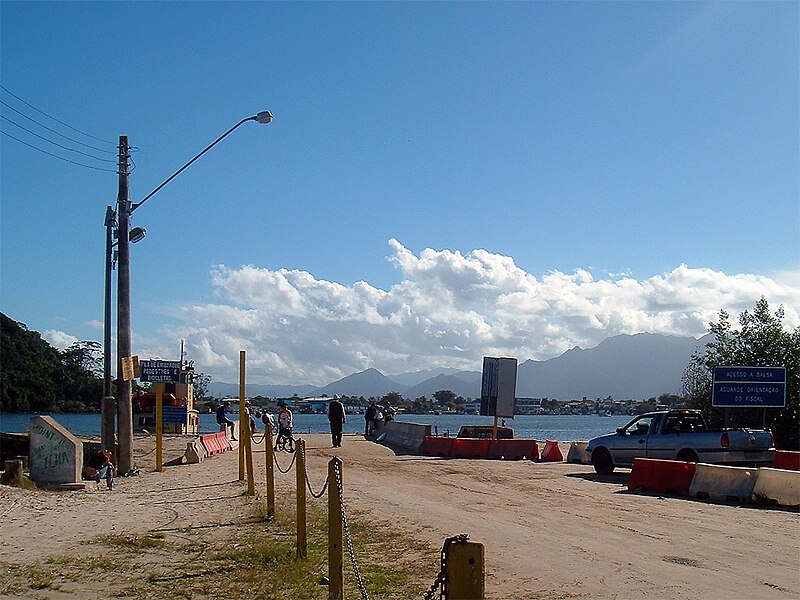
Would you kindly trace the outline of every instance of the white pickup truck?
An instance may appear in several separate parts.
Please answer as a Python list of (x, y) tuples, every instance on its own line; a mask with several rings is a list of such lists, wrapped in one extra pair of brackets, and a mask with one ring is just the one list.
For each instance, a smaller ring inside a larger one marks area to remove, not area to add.
[(634, 458), (651, 458), (733, 465), (764, 466), (773, 464), (775, 453), (774, 440), (770, 431), (741, 429), (710, 430), (701, 412), (696, 410), (673, 410), (646, 413), (638, 416), (624, 426), (617, 429), (616, 433), (595, 438), (589, 441), (587, 449), (596, 472), (600, 474), (611, 474), (616, 467), (631, 467)]

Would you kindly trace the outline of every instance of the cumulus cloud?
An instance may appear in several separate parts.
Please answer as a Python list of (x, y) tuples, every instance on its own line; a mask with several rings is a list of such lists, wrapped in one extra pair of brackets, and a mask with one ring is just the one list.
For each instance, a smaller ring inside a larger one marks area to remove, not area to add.
[(386, 373), (445, 367), (480, 370), (482, 355), (512, 355), (522, 360), (551, 358), (574, 346), (593, 347), (608, 336), (646, 332), (700, 337), (722, 308), (735, 315), (765, 296), (774, 309), (784, 305), (786, 326), (799, 326), (800, 289), (797, 274), (783, 273), (778, 279), (750, 274), (732, 274), (680, 264), (671, 271), (640, 280), (627, 273), (596, 278), (589, 270), (579, 269), (572, 273), (553, 271), (536, 276), (518, 267), (512, 258), (478, 249), (465, 254), (458, 251), (426, 249), (416, 255), (392, 238), (390, 260), (400, 272), (401, 281), (386, 292), (362, 281), (349, 286), (314, 278), (309, 272), (282, 269), (273, 271), (255, 266), (232, 268), (221, 265), (214, 268), (211, 279), (219, 302), (180, 308), (182, 324), (168, 333), (186, 339), (188, 352), (200, 370), (212, 374), (216, 380), (236, 381), (239, 350), (248, 350), (248, 381), (255, 383), (304, 383), (323, 384), (372, 366)]
[(78, 338), (64, 332), (56, 330), (47, 330), (42, 333), (42, 338), (48, 342), (52, 346), (60, 350), (64, 350), (73, 344), (79, 341)]

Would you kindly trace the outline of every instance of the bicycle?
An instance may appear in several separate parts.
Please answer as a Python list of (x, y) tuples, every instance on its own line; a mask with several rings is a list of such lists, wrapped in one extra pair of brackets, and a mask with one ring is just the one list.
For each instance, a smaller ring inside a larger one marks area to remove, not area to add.
[(288, 453), (293, 453), (295, 450), (295, 445), (291, 430), (287, 432), (281, 432), (277, 437), (274, 450), (279, 451), (284, 451)]

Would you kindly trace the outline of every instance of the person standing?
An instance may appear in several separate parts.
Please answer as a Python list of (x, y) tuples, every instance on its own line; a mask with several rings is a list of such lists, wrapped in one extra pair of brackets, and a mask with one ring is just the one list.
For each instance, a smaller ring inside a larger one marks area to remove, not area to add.
[(365, 412), (365, 431), (364, 435), (367, 437), (372, 434), (376, 426), (374, 422), (377, 410), (377, 405), (373, 400), (368, 407)]
[(280, 401), (280, 410), (278, 414), (278, 421), (279, 431), (276, 440), (275, 448), (278, 449), (278, 442), (283, 438), (288, 440), (292, 440), (292, 433), (293, 419), (291, 411), (284, 401)]
[(333, 399), (328, 406), (328, 418), (329, 420), (333, 447), (341, 447), (342, 437), (342, 428), (346, 418), (344, 408), (339, 399), (339, 395), (334, 395)]

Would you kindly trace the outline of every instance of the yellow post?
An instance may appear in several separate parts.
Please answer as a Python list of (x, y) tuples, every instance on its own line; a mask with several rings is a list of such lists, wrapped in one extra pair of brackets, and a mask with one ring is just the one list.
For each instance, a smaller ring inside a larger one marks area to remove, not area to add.
[(239, 458), (239, 481), (245, 480), (244, 439), (243, 441), (245, 427), (243, 425), (247, 419), (245, 415), (245, 373), (246, 353), (243, 349), (240, 353), (240, 369), (239, 404), (239, 450), (238, 454)]
[(498, 418), (495, 414), (494, 419), (493, 426), (492, 439), (495, 440), (497, 439), (498, 419)]
[(163, 402), (164, 382), (157, 382), (156, 385), (156, 472), (163, 472)]
[(484, 544), (472, 542), (451, 543), (447, 550), (446, 592), (445, 596), (446, 600), (483, 600), (485, 596)]
[(275, 513), (275, 492), (274, 469), (274, 464), (272, 428), (267, 423), (265, 433), (265, 446), (267, 501), (267, 514), (269, 519), (274, 519)]
[(297, 556), (304, 559), (307, 555), (307, 529), (306, 506), (305, 462), (305, 441), (298, 438), (296, 446), (296, 486), (297, 490), (296, 494), (297, 502)]
[(247, 479), (248, 487), (248, 495), (253, 496), (255, 495), (254, 469), (253, 464), (252, 441), (252, 432), (250, 428), (250, 421), (248, 416), (245, 425), (246, 431), (247, 429), (245, 454), (246, 460)]
[(328, 525), (329, 531), (328, 540), (329, 600), (343, 600), (343, 551), (342, 547), (343, 529), (339, 487), (336, 472), (341, 473), (342, 461), (337, 457), (333, 457), (328, 464), (328, 476), (329, 480), (328, 491)]

